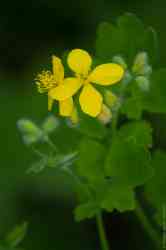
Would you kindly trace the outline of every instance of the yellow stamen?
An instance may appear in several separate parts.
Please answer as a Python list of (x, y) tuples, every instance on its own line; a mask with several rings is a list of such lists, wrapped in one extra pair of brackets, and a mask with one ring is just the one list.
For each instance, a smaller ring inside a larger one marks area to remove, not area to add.
[(58, 85), (56, 84), (58, 83), (56, 83), (54, 75), (49, 71), (43, 71), (42, 73), (38, 74), (36, 79), (36, 83), (38, 87), (38, 91), (41, 93), (47, 92), (50, 89)]

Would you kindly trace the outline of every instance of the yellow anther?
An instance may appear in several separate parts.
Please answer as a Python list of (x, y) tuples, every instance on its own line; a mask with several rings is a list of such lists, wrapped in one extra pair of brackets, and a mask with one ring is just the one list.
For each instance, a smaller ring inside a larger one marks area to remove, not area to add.
[(38, 74), (36, 79), (36, 83), (38, 87), (38, 91), (41, 93), (47, 92), (50, 89), (56, 86), (57, 84), (55, 80), (54, 75), (49, 71), (42, 71), (42, 73)]

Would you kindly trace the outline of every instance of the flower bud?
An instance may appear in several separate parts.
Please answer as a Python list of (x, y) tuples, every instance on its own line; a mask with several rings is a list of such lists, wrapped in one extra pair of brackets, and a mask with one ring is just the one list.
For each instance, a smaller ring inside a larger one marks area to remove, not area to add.
[(111, 121), (112, 117), (112, 113), (110, 109), (104, 104), (103, 104), (101, 112), (98, 116), (99, 117), (97, 117), (99, 121), (100, 121), (104, 124), (107, 124)]
[(148, 56), (146, 52), (141, 52), (136, 55), (132, 69), (133, 73), (138, 74), (144, 74), (145, 70), (145, 67), (148, 66)]
[(143, 74), (147, 76), (149, 76), (152, 72), (152, 67), (150, 65), (146, 65), (144, 68), (144, 70)]
[(21, 131), (23, 138), (25, 144), (29, 145), (36, 142), (44, 137), (44, 135), (42, 131), (36, 124), (31, 121), (27, 119), (20, 119), (17, 124), (20, 131)]
[(42, 126), (43, 131), (48, 134), (52, 132), (58, 127), (59, 123), (58, 119), (54, 116), (52, 115), (51, 115), (47, 117), (44, 122)]
[(148, 78), (143, 76), (137, 76), (135, 80), (139, 88), (144, 92), (150, 91), (149, 90), (150, 86), (150, 82)]
[(127, 69), (127, 65), (124, 59), (122, 59), (124, 58), (118, 55), (117, 55), (113, 57), (112, 60), (113, 62), (118, 64), (122, 66), (125, 71)]
[(111, 108), (113, 108), (118, 102), (118, 97), (111, 92), (112, 91), (106, 90), (104, 96), (104, 100), (107, 106)]

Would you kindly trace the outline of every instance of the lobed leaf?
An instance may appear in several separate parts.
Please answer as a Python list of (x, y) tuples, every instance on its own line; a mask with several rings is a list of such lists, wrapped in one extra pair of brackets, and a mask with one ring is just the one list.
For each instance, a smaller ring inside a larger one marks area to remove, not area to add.
[(112, 177), (116, 177), (124, 184), (128, 186), (135, 187), (143, 184), (152, 177), (153, 173), (153, 169), (151, 165), (151, 157), (150, 153), (147, 148), (152, 142), (151, 133), (151, 129), (149, 125), (144, 122), (132, 122), (128, 124), (123, 126), (122, 127), (114, 138), (106, 160), (105, 168), (107, 175)]
[(129, 65), (133, 62), (134, 58), (138, 52), (142, 51), (146, 51), (150, 58), (150, 63), (155, 63), (157, 59), (157, 40), (155, 32), (150, 28), (146, 29), (142, 23), (134, 14), (126, 13), (120, 17), (115, 25), (111, 23), (102, 23), (99, 27), (97, 35), (96, 48), (96, 52), (97, 56), (107, 60), (109, 60), (116, 55), (120, 55), (124, 57)]
[(75, 210), (75, 219), (76, 221), (80, 221), (85, 219), (89, 219), (95, 216), (100, 210), (97, 204), (93, 202), (89, 202), (89, 203), (82, 204), (78, 206)]
[(79, 132), (89, 137), (96, 139), (100, 139), (104, 138), (107, 134), (107, 130), (105, 126), (96, 119), (93, 118), (86, 115), (83, 115), (82, 119), (80, 119), (79, 125), (77, 129), (78, 129)]
[(79, 149), (79, 155), (78, 159), (76, 163), (77, 165), (77, 171), (80, 176), (86, 177), (91, 180), (97, 178), (104, 176), (103, 165), (104, 157), (105, 159), (106, 150), (102, 144), (94, 140), (93, 140), (85, 138), (80, 142)]

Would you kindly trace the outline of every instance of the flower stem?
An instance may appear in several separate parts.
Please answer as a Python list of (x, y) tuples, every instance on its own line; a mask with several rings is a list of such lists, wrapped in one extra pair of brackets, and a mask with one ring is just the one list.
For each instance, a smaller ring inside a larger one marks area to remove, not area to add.
[(101, 249), (104, 250), (109, 250), (108, 241), (107, 242), (105, 231), (103, 222), (102, 213), (100, 213), (102, 212), (98, 213), (96, 217), (96, 221), (98, 229), (101, 246)]
[(57, 153), (57, 151), (58, 151), (56, 146), (49, 137), (48, 139), (47, 137), (47, 142), (48, 144), (53, 150), (54, 151)]
[(162, 244), (162, 239), (160, 239), (160, 235), (158, 233), (153, 227), (149, 221), (142, 207), (138, 201), (137, 202), (135, 212), (137, 216), (141, 222), (145, 230), (149, 236), (155, 244), (157, 250), (162, 249), (161, 242)]
[(38, 156), (42, 158), (47, 156), (41, 152), (33, 146), (31, 148), (33, 153), (34, 153)]

